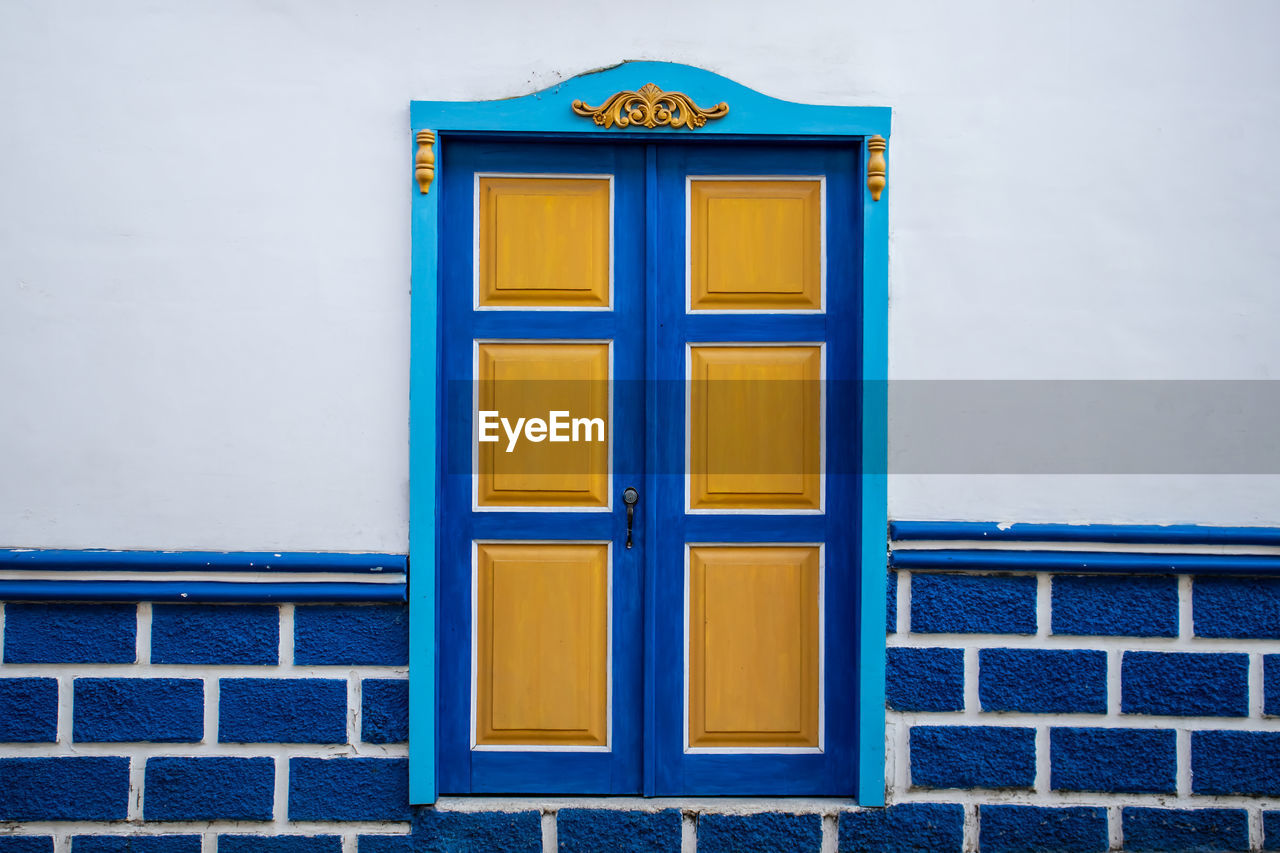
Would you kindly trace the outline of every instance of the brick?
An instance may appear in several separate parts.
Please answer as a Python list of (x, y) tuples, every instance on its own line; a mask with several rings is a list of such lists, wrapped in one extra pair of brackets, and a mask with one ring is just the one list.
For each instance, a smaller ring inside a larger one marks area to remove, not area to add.
[(1196, 731), (1191, 733), (1191, 759), (1192, 789), (1194, 793), (1219, 795), (1238, 794), (1261, 796), (1280, 796), (1280, 731)]
[(408, 663), (408, 614), (405, 605), (307, 605), (295, 607), (295, 662), (299, 664), (338, 665), (379, 665), (402, 666)]
[(886, 634), (892, 634), (896, 632), (897, 607), (897, 589), (898, 581), (896, 572), (891, 570), (887, 573), (886, 592)]
[(1244, 851), (1249, 850), (1247, 816), (1243, 809), (1197, 809), (1191, 810), (1127, 807), (1122, 812), (1124, 849), (1133, 853), (1170, 853), (1212, 851)]
[(1216, 578), (1196, 577), (1193, 588), (1193, 623), (1195, 636), (1217, 638), (1280, 638), (1280, 578)]
[(201, 853), (201, 836), (193, 835), (97, 835), (75, 836), (72, 841), (71, 853)]
[(1263, 816), (1263, 851), (1280, 851), (1280, 811), (1264, 811)]
[(346, 743), (347, 687), (345, 680), (329, 679), (272, 679), (244, 678), (220, 680), (218, 735), (219, 742), (252, 743), (278, 742), (287, 743)]
[(681, 851), (682, 820), (680, 810), (668, 809), (656, 812), (628, 811), (609, 809), (561, 809), (557, 815), (557, 833), (560, 853), (675, 853)]
[(818, 853), (821, 845), (821, 816), (817, 814), (790, 814), (773, 812), (742, 815), (717, 814), (711, 813), (699, 815), (697, 823), (698, 853), (737, 853), (748, 850), (754, 853)]
[(53, 853), (54, 847), (52, 836), (0, 836), (0, 853)]
[(1101, 651), (1079, 650), (983, 649), (979, 652), (979, 696), (983, 711), (1017, 711), (1037, 713), (1105, 713), (1107, 709), (1106, 654)]
[(1124, 652), (1122, 664), (1122, 712), (1128, 714), (1151, 714), (1189, 716), (1245, 716), (1248, 712), (1248, 657), (1244, 654), (1216, 654), (1141, 652)]
[(340, 836), (332, 835), (297, 836), (219, 835), (217, 853), (342, 853), (342, 840)]
[(360, 835), (358, 839), (357, 853), (413, 853), (414, 846), (412, 837), (407, 835), (392, 836), (388, 835)]
[(365, 679), (362, 683), (362, 724), (361, 739), (368, 743), (402, 743), (408, 741), (408, 681), (403, 679)]
[(1176, 785), (1176, 733), (1172, 730), (1061, 727), (1050, 729), (1050, 746), (1051, 786), (1052, 790), (1144, 793), (1173, 793)]
[(0, 820), (21, 821), (56, 820), (116, 820), (126, 818), (129, 789), (129, 759), (121, 757), (32, 757), (0, 759)]
[(959, 853), (963, 848), (963, 807), (957, 804), (912, 803), (891, 806), (887, 808), (840, 812), (839, 817), (839, 835), (838, 848), (841, 853)]
[(961, 649), (938, 648), (888, 648), (886, 663), (886, 696), (888, 706), (896, 710), (911, 711), (960, 711), (964, 708), (963, 683), (963, 653)]
[(54, 742), (56, 737), (58, 706), (58, 685), (54, 678), (10, 678), (0, 680), (0, 742)]
[(1036, 578), (1020, 577), (944, 574), (913, 574), (911, 578), (911, 631), (928, 633), (989, 633), (1034, 634), (1036, 630)]
[(416, 853), (528, 853), (542, 853), (541, 816), (537, 811), (506, 812), (442, 812), (434, 808), (417, 809), (413, 826), (413, 847)]
[(154, 679), (128, 678), (79, 678), (74, 681), (73, 740), (77, 742), (199, 742), (203, 737), (203, 682), (195, 679), (160, 678)]
[(1021, 853), (1032, 850), (1042, 853), (1104, 853), (1110, 848), (1106, 810), (1100, 807), (1078, 807), (1058, 808), (1004, 805), (983, 805), (979, 807), (980, 849), (983, 853)]
[(145, 820), (271, 820), (274, 789), (274, 762), (273, 758), (197, 757), (150, 757), (145, 766), (144, 814)]
[(9, 603), (5, 608), (4, 663), (131, 663), (136, 661), (136, 606), (132, 604), (27, 604)]
[(1178, 602), (1177, 579), (1173, 577), (1147, 577), (1058, 575), (1052, 579), (1052, 634), (1103, 636), (1176, 637), (1178, 630)]
[(1263, 656), (1264, 713), (1270, 715), (1280, 715), (1280, 654), (1273, 654)]
[(278, 663), (279, 637), (279, 608), (271, 605), (214, 605), (154, 604), (153, 608), (151, 659), (153, 663), (216, 665), (274, 665)]
[(913, 726), (910, 732), (910, 764), (912, 785), (918, 787), (947, 788), (1029, 788), (1034, 784), (1035, 756), (1034, 730), (1030, 728), (984, 726)]
[(319, 759), (315, 758), (291, 758), (289, 773), (289, 819), (323, 821), (407, 821), (411, 819), (408, 801), (408, 763), (406, 759), (356, 758)]

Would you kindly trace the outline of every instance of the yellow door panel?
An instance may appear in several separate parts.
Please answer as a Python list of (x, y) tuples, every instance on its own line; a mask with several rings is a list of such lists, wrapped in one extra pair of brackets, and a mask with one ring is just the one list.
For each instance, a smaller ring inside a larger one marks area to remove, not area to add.
[(821, 181), (811, 180), (694, 180), (690, 181), (690, 301), (692, 310), (820, 310), (822, 306), (822, 200)]
[(689, 747), (819, 747), (820, 622), (819, 615), (820, 559), (817, 546), (692, 546), (689, 557), (689, 635), (688, 658)]
[(821, 347), (814, 345), (760, 346), (716, 345), (691, 347), (689, 479), (690, 509), (793, 509), (814, 510), (821, 509)]
[(478, 304), (482, 307), (608, 307), (610, 303), (611, 254), (610, 182), (606, 179), (581, 179), (483, 176), (479, 177)]
[(568, 745), (605, 746), (608, 742), (608, 546), (604, 544), (492, 543), (477, 544), (476, 615), (476, 745)]
[[(489, 342), (477, 344), (477, 411), (478, 467), (477, 500), (479, 507), (514, 506), (543, 507), (608, 507), (609, 450), (609, 344), (547, 342), (513, 343)], [(549, 426), (555, 412), (568, 425), (556, 433), (548, 429), (540, 439), (524, 430), (515, 441), (495, 418), (505, 419), (510, 427), (536, 418)], [(483, 429), (486, 412), (493, 413), (487, 432)]]

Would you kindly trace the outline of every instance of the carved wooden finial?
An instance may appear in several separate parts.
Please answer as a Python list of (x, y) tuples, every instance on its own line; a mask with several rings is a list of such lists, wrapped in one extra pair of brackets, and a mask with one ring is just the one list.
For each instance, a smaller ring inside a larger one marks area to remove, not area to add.
[(415, 176), (422, 194), (428, 194), (435, 172), (435, 158), (434, 151), (435, 133), (429, 130), (422, 130), (417, 132), (416, 137), (418, 148), (415, 159)]
[(884, 152), (887, 146), (886, 140), (877, 134), (868, 138), (866, 143), (869, 153), (869, 157), (867, 165), (867, 186), (873, 201), (879, 201), (883, 190), (886, 185), (886, 163), (884, 157)]
[(624, 129), (630, 127), (634, 129), (666, 126), (693, 130), (704, 126), (708, 120), (721, 118), (729, 112), (729, 106), (723, 102), (707, 108), (699, 107), (685, 94), (678, 92), (665, 92), (654, 83), (647, 83), (638, 91), (624, 90), (613, 95), (598, 107), (592, 107), (580, 100), (573, 101), (571, 107), (577, 115), (591, 118), (595, 124), (606, 129), (613, 127)]

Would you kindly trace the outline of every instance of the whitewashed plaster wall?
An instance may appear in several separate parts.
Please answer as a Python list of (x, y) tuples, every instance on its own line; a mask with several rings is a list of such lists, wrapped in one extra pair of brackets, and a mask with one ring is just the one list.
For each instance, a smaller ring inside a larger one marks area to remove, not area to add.
[[(891, 153), (891, 376), (906, 379), (1280, 378), (1280, 157), (1279, 6), (1269, 0), (973, 0), (601, 3), (596, 0), (473, 2), (226, 0), (191, 2), (8, 0), (0, 4), (0, 546), (261, 549), (405, 550), (408, 512), (409, 100), (506, 98), (630, 57), (700, 64), (778, 98), (894, 107)], [(893, 517), (1131, 522), (1280, 523), (1280, 477), (1071, 477), (896, 475), (890, 484)]]

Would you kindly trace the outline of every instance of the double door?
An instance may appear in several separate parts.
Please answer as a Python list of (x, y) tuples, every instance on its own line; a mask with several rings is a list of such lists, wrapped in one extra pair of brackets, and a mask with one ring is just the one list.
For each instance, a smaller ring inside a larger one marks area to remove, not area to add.
[(439, 581), (439, 787), (446, 793), (849, 795), (855, 783), (858, 494), (859, 228), (854, 147), (682, 141), (565, 143), (451, 139), (441, 153), (441, 475)]

